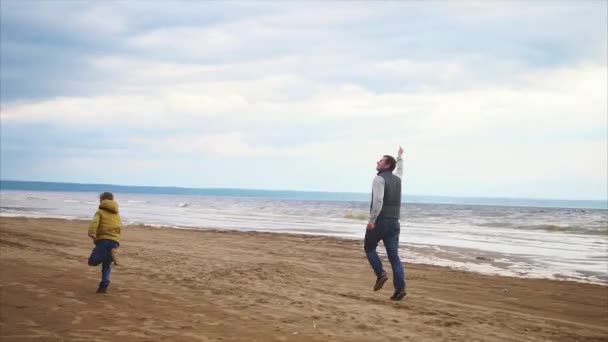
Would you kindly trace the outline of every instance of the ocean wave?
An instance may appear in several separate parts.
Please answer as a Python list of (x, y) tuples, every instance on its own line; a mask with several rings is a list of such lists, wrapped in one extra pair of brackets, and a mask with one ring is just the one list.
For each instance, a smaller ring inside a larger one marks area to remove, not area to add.
[(477, 223), (476, 225), (481, 227), (500, 228), (515, 228), (518, 226), (517, 225), (511, 222), (505, 222), (499, 221), (501, 222), (487, 222)]
[(576, 226), (563, 226), (551, 224), (541, 224), (535, 225), (524, 226), (525, 229), (533, 229), (542, 230), (550, 232), (563, 232), (570, 233), (589, 234), (593, 234), (608, 235), (608, 227), (593, 227), (595, 228)]
[(33, 208), (21, 207), (20, 207), (0, 206), (0, 211), (3, 212), (30, 212), (35, 210)]
[(368, 215), (367, 214), (355, 213), (350, 212), (346, 214), (345, 213), (344, 218), (348, 219), (359, 220), (366, 220), (368, 219)]
[(526, 230), (540, 230), (549, 232), (568, 233), (585, 234), (604, 235), (608, 235), (608, 222), (600, 220), (599, 225), (590, 226), (570, 225), (540, 224), (524, 225), (513, 222), (487, 222), (478, 224), (478, 226), (496, 228), (506, 228)]
[(99, 203), (98, 201), (82, 200), (69, 199), (65, 199), (64, 201), (63, 199), (63, 203), (72, 204), (79, 204), (94, 205), (98, 205)]
[(37, 219), (41, 218), (45, 219), (46, 218), (60, 219), (71, 220), (76, 220), (85, 219), (82, 217), (71, 215), (54, 215), (46, 213), (32, 212), (12, 212), (14, 213), (0, 211), (0, 217), (12, 217), (33, 218), (37, 218)]
[(183, 207), (188, 207), (190, 204), (186, 202), (184, 203), (178, 203), (177, 206), (180, 207), (185, 208)]
[(24, 199), (29, 200), (42, 200), (46, 201), (47, 199), (47, 198), (35, 196), (28, 196)]

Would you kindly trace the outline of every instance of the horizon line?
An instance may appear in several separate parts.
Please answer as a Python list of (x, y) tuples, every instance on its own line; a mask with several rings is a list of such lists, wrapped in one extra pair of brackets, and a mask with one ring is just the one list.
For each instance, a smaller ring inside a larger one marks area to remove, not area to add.
[[(122, 184), (100, 183), (53, 181), (25, 180), (0, 179), (0, 182), (42, 183), (69, 184), (79, 185), (100, 186), (130, 187), (141, 188), (157, 188), (195, 190), (237, 190), (258, 191), (281, 192), (319, 193), (338, 194), (350, 194), (365, 195), (369, 193), (365, 192), (341, 191), (313, 190), (273, 189), (251, 188), (210, 187), (175, 186), (171, 185), (128, 185)], [(466, 199), (493, 199), (516, 200), (534, 200), (555, 201), (604, 202), (608, 202), (608, 198), (602, 199), (577, 199), (557, 198), (535, 197), (519, 197), (497, 196), (469, 196), (447, 195), (409, 194), (407, 196), (426, 197), (453, 198)]]

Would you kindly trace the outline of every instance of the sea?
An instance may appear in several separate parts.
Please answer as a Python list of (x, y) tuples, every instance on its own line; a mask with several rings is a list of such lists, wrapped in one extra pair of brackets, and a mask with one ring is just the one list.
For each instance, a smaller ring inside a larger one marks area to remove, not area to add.
[[(401, 214), (400, 254), (407, 267), (408, 263), (429, 264), (485, 274), (565, 280), (608, 285), (608, 201), (587, 201), (498, 198), (476, 198), (405, 195), (403, 200)], [(326, 236), (357, 240), (363, 240), (368, 215), (370, 194), (236, 189), (204, 189), (169, 187), (123, 186), (117, 185), (12, 181), (2, 180), (0, 184), (0, 216), (13, 217), (91, 219), (98, 205), (99, 192), (112, 191), (119, 203), (122, 217), (127, 229), (129, 224), (137, 224), (178, 229), (212, 229), (267, 232)]]

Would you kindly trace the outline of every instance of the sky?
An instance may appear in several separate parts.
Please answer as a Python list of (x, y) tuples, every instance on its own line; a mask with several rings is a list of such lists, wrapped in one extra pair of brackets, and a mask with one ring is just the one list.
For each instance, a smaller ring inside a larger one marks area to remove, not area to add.
[(422, 195), (595, 199), (608, 199), (608, 1), (460, 1), (280, 2), (110, 1), (106, 2), (4, 0), (0, 1), (0, 179), (167, 186), (369, 192), (377, 160), (385, 154), (396, 155), (399, 144), (405, 148), (404, 192)]

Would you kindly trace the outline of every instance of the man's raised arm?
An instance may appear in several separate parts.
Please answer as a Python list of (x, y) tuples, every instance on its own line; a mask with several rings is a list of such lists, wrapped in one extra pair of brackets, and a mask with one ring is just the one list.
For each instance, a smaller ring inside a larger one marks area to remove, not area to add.
[(397, 161), (395, 171), (394, 173), (397, 177), (402, 178), (403, 172), (403, 161), (402, 156), (404, 151), (402, 147), (400, 145), (399, 149), (398, 154), (396, 161)]

